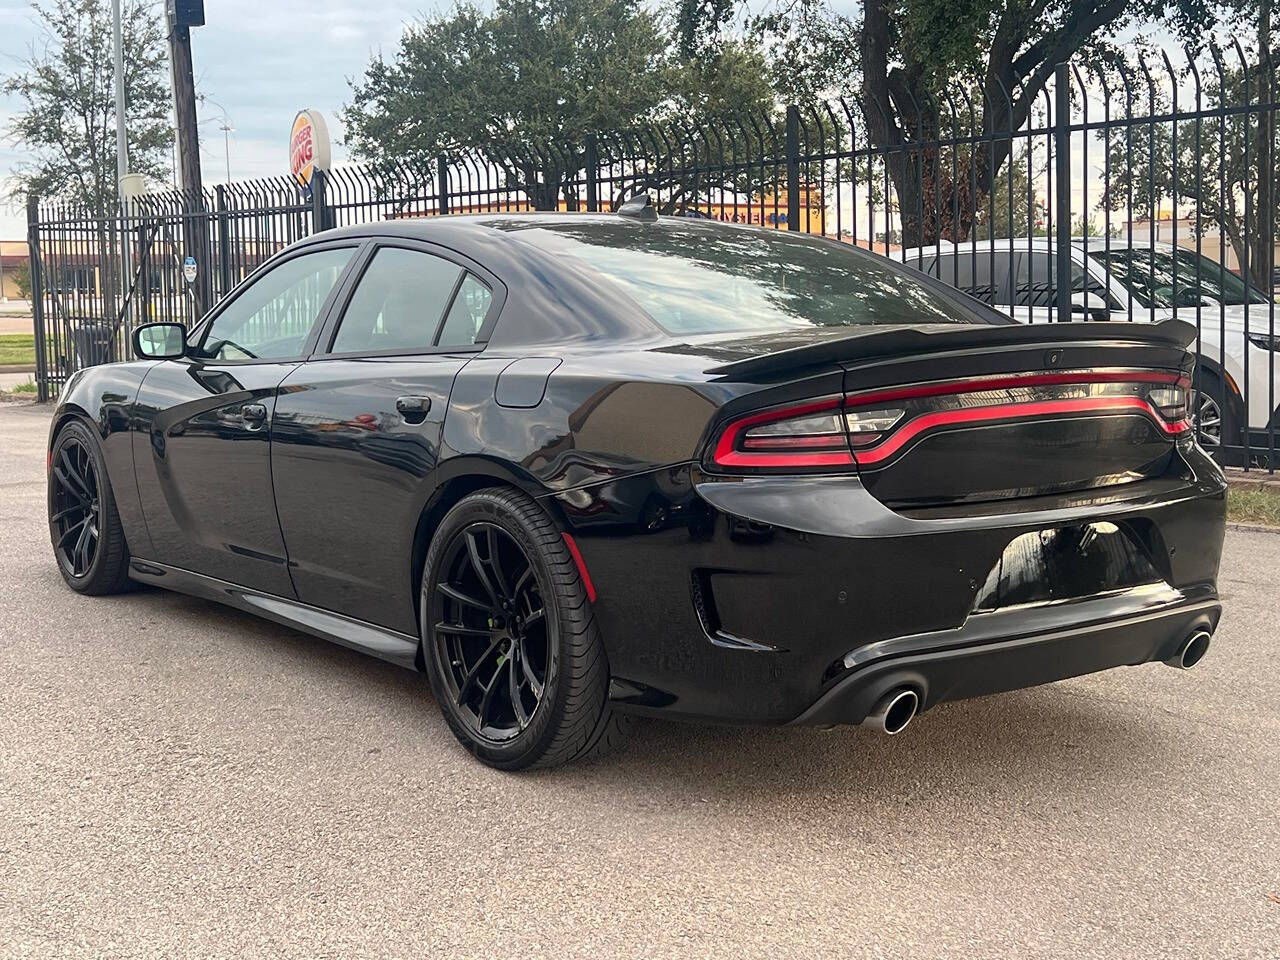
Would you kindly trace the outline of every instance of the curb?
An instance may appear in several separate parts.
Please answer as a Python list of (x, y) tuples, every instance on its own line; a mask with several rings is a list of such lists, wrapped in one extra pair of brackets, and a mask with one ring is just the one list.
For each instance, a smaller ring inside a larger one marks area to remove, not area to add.
[(1252, 470), (1247, 472), (1240, 468), (1232, 468), (1224, 470), (1230, 488), (1238, 490), (1244, 490), (1270, 492), (1280, 495), (1280, 474), (1267, 472), (1263, 470)]
[(1237, 522), (1232, 522), (1228, 521), (1225, 526), (1227, 530), (1245, 532), (1252, 532), (1276, 534), (1280, 534), (1280, 527), (1268, 525)]
[(23, 373), (34, 373), (36, 369), (35, 365), (21, 364), (14, 365), (0, 365), (0, 374)]

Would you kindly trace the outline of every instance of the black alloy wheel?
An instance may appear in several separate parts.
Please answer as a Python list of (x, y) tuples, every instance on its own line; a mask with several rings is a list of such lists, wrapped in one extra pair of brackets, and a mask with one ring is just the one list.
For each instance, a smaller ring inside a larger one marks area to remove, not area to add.
[(48, 478), (48, 515), (51, 541), (62, 577), (77, 592), (90, 595), (117, 593), (131, 586), (128, 576), (129, 554), (98, 438), (92, 430), (79, 421), (72, 421), (61, 429), (50, 452)]
[(435, 586), (438, 616), (435, 626), (448, 692), (478, 738), (495, 743), (505, 742), (526, 729), (542, 704), (551, 663), (547, 612), (534, 568), (518, 542), (503, 528), (491, 523), (473, 523), (455, 536), (447, 551)]
[(456, 738), (479, 759), (493, 767), (509, 770), (552, 766), (603, 755), (621, 742), (626, 718), (614, 712), (608, 700), (609, 671), (604, 647), (579, 569), (558, 526), (543, 508), (523, 493), (509, 488), (487, 488), (464, 497), (447, 512), (437, 527), (424, 562), (421, 605), (423, 660), (437, 703)]
[(70, 437), (59, 445), (56, 458), (51, 462), (51, 482), (54, 486), (50, 522), (56, 556), (64, 572), (73, 578), (83, 578), (90, 570), (97, 555), (101, 537), (101, 525), (98, 475), (90, 451), (79, 437)]

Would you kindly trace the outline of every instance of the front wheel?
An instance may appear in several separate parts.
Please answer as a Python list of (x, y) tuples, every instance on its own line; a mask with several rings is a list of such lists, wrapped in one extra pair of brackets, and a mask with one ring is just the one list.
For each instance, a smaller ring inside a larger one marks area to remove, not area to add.
[(129, 552), (117, 510), (106, 466), (96, 434), (79, 421), (72, 421), (59, 432), (50, 451), (48, 485), (48, 513), (51, 541), (61, 574), (71, 589), (86, 595), (103, 595), (121, 592), (131, 585), (128, 576)]
[(1202, 368), (1199, 372), (1198, 388), (1193, 395), (1192, 415), (1198, 442), (1211, 450), (1224, 446), (1236, 446), (1241, 444), (1243, 416), (1238, 400), (1214, 372)]
[(608, 668), (603, 646), (578, 569), (555, 522), (530, 498), (511, 489), (482, 490), (463, 499), (446, 514), (432, 541), (424, 566), (421, 602), (425, 667), (435, 696), (453, 733), (479, 760), (501, 769), (554, 766), (595, 753), (617, 739), (620, 717), (613, 713), (607, 700)]

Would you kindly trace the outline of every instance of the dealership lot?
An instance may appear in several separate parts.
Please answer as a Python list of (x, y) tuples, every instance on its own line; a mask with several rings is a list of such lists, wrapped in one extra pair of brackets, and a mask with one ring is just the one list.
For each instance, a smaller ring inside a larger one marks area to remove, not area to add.
[(638, 727), (628, 750), (599, 764), (531, 775), (503, 775), (469, 760), (447, 731), (422, 678), (214, 604), (151, 590), (96, 601), (65, 589), (49, 552), (44, 516), (45, 410), (0, 403), (0, 954), (8, 956), (531, 956), (1275, 957), (1280, 926), (1280, 534), (1231, 531), (1222, 568), (1225, 622), (1204, 665), (1186, 674), (1152, 665), (937, 709), (892, 740), (861, 730), (741, 730), (649, 722)]

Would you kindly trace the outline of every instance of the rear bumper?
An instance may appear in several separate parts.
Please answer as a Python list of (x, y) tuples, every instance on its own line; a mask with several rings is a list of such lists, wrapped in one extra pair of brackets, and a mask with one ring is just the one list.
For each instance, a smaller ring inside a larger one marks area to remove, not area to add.
[[(876, 699), (904, 671), (914, 671), (924, 705), (1042, 683), (1116, 666), (1164, 659), (1198, 622), (1218, 623), (1217, 576), (1224, 532), (1225, 484), (1220, 470), (1199, 448), (1188, 444), (1175, 475), (1078, 495), (903, 514), (883, 506), (853, 476), (712, 478), (689, 465), (625, 478), (551, 497), (581, 551), (597, 592), (595, 611), (608, 654), (614, 704), (633, 712), (752, 724), (860, 722)], [(1010, 545), (1025, 535), (1102, 522), (1116, 525), (1150, 560), (1161, 582), (1143, 588), (1127, 584), (1085, 595), (1068, 591), (1048, 602), (983, 607), (984, 591)]]
[(912, 687), (921, 697), (921, 710), (945, 701), (958, 700), (1038, 685), (1117, 667), (1167, 660), (1175, 655), (1184, 641), (1198, 630), (1215, 631), (1222, 611), (1217, 599), (1195, 602), (1176, 600), (1144, 613), (1128, 616), (1118, 615), (1109, 598), (1100, 609), (1071, 611), (1067, 619), (1078, 618), (1084, 622), (1035, 632), (1044, 623), (1046, 611), (1024, 612), (1022, 624), (1011, 618), (1002, 625), (1007, 635), (995, 640), (983, 636), (992, 626), (972, 617), (962, 630), (915, 638), (915, 651), (872, 659), (848, 673), (791, 723), (798, 725), (860, 724), (884, 695), (900, 686)]

